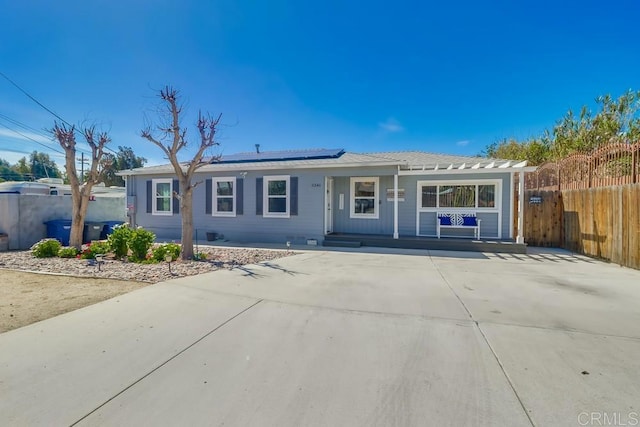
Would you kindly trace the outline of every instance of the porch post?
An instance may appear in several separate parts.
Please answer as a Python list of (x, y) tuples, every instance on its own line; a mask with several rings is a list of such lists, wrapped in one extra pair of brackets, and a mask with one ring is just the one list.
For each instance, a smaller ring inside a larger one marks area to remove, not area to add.
[(398, 175), (397, 172), (394, 176), (394, 231), (393, 236), (394, 240), (399, 238), (398, 225)]
[(524, 182), (525, 178), (524, 175), (524, 171), (520, 171), (519, 174), (518, 197), (518, 234), (516, 239), (516, 243), (524, 244), (524, 237), (523, 233), (524, 221), (524, 196), (525, 198), (524, 189)]

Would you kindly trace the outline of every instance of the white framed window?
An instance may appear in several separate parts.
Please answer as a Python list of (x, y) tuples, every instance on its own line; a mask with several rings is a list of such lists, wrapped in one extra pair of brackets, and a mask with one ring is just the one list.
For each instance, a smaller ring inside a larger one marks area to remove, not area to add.
[(290, 218), (290, 202), (291, 192), (289, 175), (281, 175), (279, 176), (263, 176), (263, 199), (264, 203), (263, 212), (263, 217), (279, 217)]
[(379, 219), (379, 177), (351, 177), (350, 182), (350, 218)]
[(236, 217), (236, 177), (216, 177), (212, 179), (212, 201), (213, 203), (212, 216), (219, 216)]
[(418, 181), (418, 208), (425, 211), (434, 210), (485, 210), (499, 210), (499, 202), (498, 193), (500, 190), (500, 182), (492, 180), (475, 180), (477, 181), (459, 182)]
[(173, 215), (173, 184), (172, 179), (152, 179), (153, 204), (152, 215)]

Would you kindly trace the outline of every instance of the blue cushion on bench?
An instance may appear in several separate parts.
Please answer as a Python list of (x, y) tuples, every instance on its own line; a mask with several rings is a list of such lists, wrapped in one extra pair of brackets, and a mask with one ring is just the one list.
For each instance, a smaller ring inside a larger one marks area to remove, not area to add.
[(451, 217), (449, 216), (439, 216), (440, 224), (442, 226), (448, 226), (452, 225), (451, 222)]
[(466, 226), (477, 226), (477, 218), (474, 216), (463, 216), (463, 225)]

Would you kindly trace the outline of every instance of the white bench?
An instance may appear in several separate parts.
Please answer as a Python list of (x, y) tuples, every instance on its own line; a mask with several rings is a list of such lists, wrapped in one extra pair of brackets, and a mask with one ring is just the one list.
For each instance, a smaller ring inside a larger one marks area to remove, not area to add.
[(441, 228), (472, 228), (474, 231), (474, 238), (477, 239), (480, 237), (480, 224), (481, 220), (477, 218), (476, 213), (437, 213), (437, 238), (441, 238)]

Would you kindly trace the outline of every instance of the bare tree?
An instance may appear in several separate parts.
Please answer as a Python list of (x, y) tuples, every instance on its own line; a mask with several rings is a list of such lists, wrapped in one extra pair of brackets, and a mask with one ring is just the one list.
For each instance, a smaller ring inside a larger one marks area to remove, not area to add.
[(99, 165), (104, 154), (104, 148), (111, 140), (106, 132), (100, 132), (96, 133), (95, 126), (86, 127), (80, 130), (91, 150), (91, 162), (89, 171), (85, 174), (85, 181), (82, 185), (77, 175), (76, 162), (76, 130), (75, 126), (68, 127), (64, 124), (55, 123), (51, 132), (65, 152), (65, 167), (72, 193), (72, 221), (69, 245), (81, 249), (85, 219), (90, 199), (90, 194), (93, 186), (101, 181), (101, 175), (99, 169)]
[(179, 184), (179, 192), (174, 191), (173, 196), (179, 200), (182, 221), (181, 240), (182, 247), (181, 258), (185, 260), (192, 259), (194, 254), (193, 243), (193, 211), (192, 207), (193, 191), (201, 182), (192, 182), (195, 171), (210, 162), (202, 161), (206, 150), (220, 144), (215, 139), (218, 124), (221, 118), (221, 113), (216, 119), (199, 111), (196, 125), (199, 135), (199, 145), (191, 160), (181, 163), (178, 158), (180, 151), (187, 146), (187, 129), (181, 127), (182, 104), (179, 103), (178, 91), (170, 86), (167, 86), (158, 93), (164, 107), (160, 110), (161, 122), (156, 128), (157, 133), (153, 133), (150, 125), (141, 131), (141, 136), (159, 147), (169, 160), (177, 176)]

